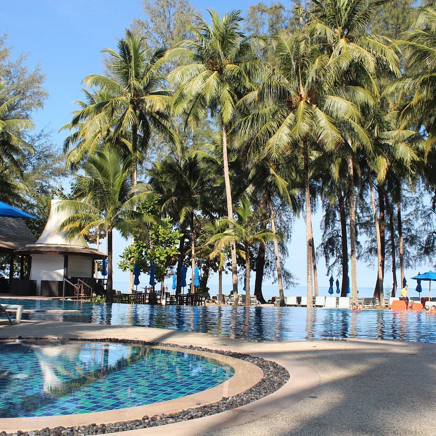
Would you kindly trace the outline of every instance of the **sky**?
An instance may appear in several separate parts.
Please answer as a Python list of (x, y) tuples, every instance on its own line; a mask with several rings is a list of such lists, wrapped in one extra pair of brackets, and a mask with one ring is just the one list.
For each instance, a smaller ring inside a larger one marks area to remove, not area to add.
[[(66, 132), (58, 132), (61, 127), (71, 121), (71, 113), (79, 107), (73, 103), (82, 99), (82, 79), (88, 75), (101, 73), (102, 48), (116, 48), (118, 39), (123, 37), (124, 31), (132, 22), (134, 18), (143, 18), (144, 14), (141, 0), (0, 0), (0, 34), (8, 34), (8, 45), (13, 48), (11, 57), (15, 58), (24, 53), (28, 54), (28, 64), (30, 71), (38, 65), (46, 76), (45, 87), (49, 95), (44, 108), (33, 115), (36, 133), (44, 128), (53, 132), (53, 141), (61, 149)], [(286, 266), (295, 276), (300, 285), (304, 285), (306, 276), (305, 255), (305, 225), (303, 219), (296, 221)], [(236, 8), (246, 12), (249, 5), (257, 2), (221, 0), (217, 2), (196, 0), (191, 2), (197, 10), (215, 9), (221, 14)], [(373, 288), (376, 276), (376, 258), (371, 269), (362, 263), (358, 263), (358, 288)], [(328, 287), (324, 258), (320, 257), (318, 263), (320, 286)], [(319, 244), (321, 237), (319, 226), (321, 213), (314, 215), (315, 245)], [(118, 237), (115, 243), (115, 262), (127, 242)], [(114, 282), (128, 282), (127, 275), (117, 270), (114, 276)], [(385, 288), (389, 287), (392, 282), (388, 270), (386, 275)], [(418, 271), (407, 271), (406, 277), (410, 277)], [(225, 280), (231, 283), (230, 275), (226, 275)], [(215, 285), (218, 279), (212, 278), (211, 283)], [(421, 272), (431, 268), (423, 266)]]

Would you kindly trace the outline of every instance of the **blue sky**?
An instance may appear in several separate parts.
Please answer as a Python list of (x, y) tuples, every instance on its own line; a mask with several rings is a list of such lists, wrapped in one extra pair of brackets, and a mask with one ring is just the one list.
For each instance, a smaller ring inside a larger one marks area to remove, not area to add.
[[(53, 141), (61, 147), (67, 133), (58, 133), (59, 128), (70, 121), (72, 111), (78, 108), (72, 102), (82, 99), (81, 82), (85, 76), (101, 72), (101, 50), (108, 47), (116, 48), (117, 40), (123, 36), (125, 30), (135, 18), (144, 16), (141, 0), (3, 0), (0, 4), (0, 34), (8, 33), (8, 45), (13, 47), (12, 54), (14, 58), (23, 53), (28, 53), (28, 63), (30, 70), (38, 64), (46, 77), (45, 87), (50, 96), (46, 102), (45, 107), (34, 115), (37, 132), (43, 128), (53, 131)], [(294, 273), (300, 284), (304, 285), (305, 277), (305, 234), (304, 223), (301, 218), (296, 223), (289, 257), (285, 265)], [(236, 3), (229, 0), (207, 3), (197, 0), (192, 2), (196, 8), (203, 11), (208, 8), (214, 9), (221, 13), (237, 8), (244, 10), (256, 2), (240, 1)], [(358, 268), (358, 287), (372, 287), (375, 281), (375, 269), (369, 269), (361, 263)], [(319, 276), (320, 286), (328, 286), (328, 280), (325, 274), (324, 261), (319, 258)], [(319, 221), (321, 216), (315, 215), (314, 222), (316, 245), (320, 243)], [(115, 274), (115, 282), (125, 281), (127, 277), (119, 272)], [(123, 242), (116, 241), (116, 251), (119, 252)], [(386, 285), (392, 281), (387, 277)], [(409, 276), (416, 272), (411, 270)], [(229, 275), (225, 278), (230, 282)], [(390, 278), (388, 270), (386, 276)]]

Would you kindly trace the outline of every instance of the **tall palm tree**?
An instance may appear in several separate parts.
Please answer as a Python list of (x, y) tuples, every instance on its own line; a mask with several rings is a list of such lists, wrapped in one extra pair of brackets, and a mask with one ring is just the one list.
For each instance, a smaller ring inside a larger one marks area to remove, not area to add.
[[(325, 52), (329, 57), (329, 69), (332, 73), (330, 77), (336, 85), (338, 92), (347, 93), (349, 97), (360, 106), (371, 104), (371, 94), (377, 94), (376, 75), (389, 73), (400, 77), (398, 53), (393, 47), (391, 39), (377, 35), (370, 35), (368, 30), (371, 19), (378, 11), (380, 1), (354, 0), (314, 0), (314, 7), (309, 14), (309, 30), (314, 37), (316, 42), (322, 46)], [(357, 274), (355, 188), (355, 156), (358, 150), (368, 153), (372, 153), (372, 146), (370, 138), (361, 121), (349, 120), (341, 128), (341, 133), (344, 139), (341, 153), (345, 152), (348, 166), (349, 200), (350, 234), (350, 245), (352, 294), (353, 302), (357, 302)]]
[(436, 142), (436, 119), (434, 115), (436, 106), (436, 80), (435, 76), (436, 66), (436, 8), (433, 6), (420, 9), (418, 17), (413, 29), (405, 34), (403, 39), (397, 42), (405, 49), (406, 57), (405, 76), (392, 86), (398, 90), (400, 89), (405, 97), (405, 103), (401, 112), (402, 119), (418, 131), (424, 126), (427, 140), (427, 154)]
[(252, 206), (248, 198), (244, 198), (240, 201), (240, 205), (235, 210), (238, 219), (232, 221), (226, 220), (221, 220), (227, 223), (228, 227), (224, 232), (214, 235), (210, 240), (211, 243), (215, 243), (215, 247), (214, 254), (220, 254), (225, 246), (235, 243), (241, 244), (243, 248), (243, 255), (245, 259), (246, 266), (245, 277), (246, 299), (245, 303), (248, 307), (251, 303), (250, 298), (250, 283), (251, 261), (250, 250), (253, 245), (260, 242), (264, 243), (277, 237), (273, 232), (260, 228), (258, 217), (252, 209)]
[(340, 122), (357, 120), (360, 114), (357, 107), (348, 100), (344, 94), (339, 95), (326, 78), (329, 73), (328, 56), (320, 52), (319, 46), (313, 44), (310, 36), (307, 32), (301, 31), (290, 35), (283, 33), (273, 38), (275, 46), (274, 54), (274, 64), (267, 66), (268, 74), (260, 88), (244, 100), (255, 101), (256, 109), (242, 120), (239, 127), (248, 137), (265, 144), (265, 152), (275, 162), (292, 153), (299, 154), (304, 189), (306, 217), (306, 247), (308, 307), (311, 308), (313, 299), (313, 239), (311, 218), (310, 167), (314, 152), (326, 148), (334, 148), (343, 141), (337, 125)]
[(137, 175), (137, 165), (142, 163), (146, 157), (152, 135), (155, 132), (167, 135), (170, 139), (177, 141), (168, 119), (168, 106), (171, 92), (163, 89), (164, 81), (160, 71), (164, 50), (151, 51), (145, 47), (145, 42), (142, 38), (126, 29), (124, 40), (120, 39), (117, 51), (107, 48), (102, 51), (108, 55), (108, 75), (90, 75), (84, 78), (83, 83), (87, 86), (97, 90), (95, 93), (85, 91), (88, 101), (82, 104), (82, 109), (76, 112), (72, 121), (67, 127), (78, 130), (65, 143), (66, 147), (77, 144), (78, 149), (74, 154), (70, 154), (70, 160), (74, 162), (84, 157), (95, 149), (96, 143), (106, 142), (117, 143), (124, 149), (124, 155), (131, 155), (133, 164), (132, 181), (136, 185)]
[(113, 232), (116, 228), (125, 238), (142, 222), (138, 221), (132, 212), (133, 205), (145, 194), (139, 192), (143, 186), (137, 185), (136, 193), (132, 191), (131, 176), (133, 169), (131, 159), (126, 159), (122, 164), (118, 154), (114, 149), (106, 148), (98, 151), (83, 164), (84, 175), (78, 175), (75, 182), (77, 195), (80, 199), (62, 201), (60, 207), (72, 210), (73, 214), (61, 224), (62, 229), (67, 231), (70, 235), (85, 234), (92, 230), (98, 229), (106, 231), (107, 241), (108, 266), (107, 301), (112, 303), (113, 279)]
[[(228, 220), (233, 220), (233, 208), (232, 189), (230, 181), (228, 153), (228, 139), (229, 127), (234, 116), (236, 103), (251, 87), (245, 68), (250, 47), (249, 42), (240, 31), (240, 11), (234, 11), (220, 18), (217, 12), (209, 10), (211, 21), (211, 26), (200, 18), (196, 18), (197, 22), (193, 30), (193, 39), (182, 42), (179, 47), (169, 52), (168, 59), (177, 59), (184, 64), (173, 70), (169, 75), (169, 80), (177, 87), (174, 96), (173, 107), (176, 114), (187, 113), (187, 124), (195, 125), (205, 118), (209, 110), (211, 115), (216, 116), (221, 129), (222, 141), (223, 166)], [(236, 249), (236, 245), (232, 243), (231, 257), (232, 261), (232, 282), (236, 305), (238, 288)]]

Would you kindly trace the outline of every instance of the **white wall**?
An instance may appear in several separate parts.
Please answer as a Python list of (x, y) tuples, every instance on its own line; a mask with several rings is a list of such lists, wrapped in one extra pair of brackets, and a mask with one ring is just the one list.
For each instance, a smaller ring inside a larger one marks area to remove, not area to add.
[(70, 255), (68, 258), (68, 274), (67, 272), (68, 277), (92, 277), (93, 269), (93, 260), (91, 257), (75, 256)]
[(30, 280), (37, 280), (37, 295), (41, 295), (41, 280), (63, 281), (64, 265), (64, 255), (52, 255), (32, 254)]

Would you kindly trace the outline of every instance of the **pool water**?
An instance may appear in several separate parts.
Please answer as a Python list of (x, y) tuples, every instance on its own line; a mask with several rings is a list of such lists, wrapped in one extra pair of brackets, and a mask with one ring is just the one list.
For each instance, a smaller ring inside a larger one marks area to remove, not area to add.
[(103, 343), (43, 343), (22, 341), (0, 343), (0, 418), (51, 416), (105, 411), (155, 403), (193, 394), (221, 384), (233, 376), (233, 368), (215, 360), (196, 355), (169, 350), (156, 349), (151, 347)]
[(335, 338), (340, 339), (354, 338), (365, 339), (390, 339), (403, 341), (436, 343), (436, 315), (432, 313), (367, 309), (359, 312), (348, 310), (315, 308), (309, 314), (306, 308), (284, 307), (254, 307), (176, 306), (161, 306), (117, 304), (112, 305), (97, 303), (80, 303), (68, 301), (0, 299), (0, 303), (23, 304), (25, 309), (42, 310), (56, 310), (60, 312), (35, 312), (28, 314), (24, 313), (23, 318), (38, 320), (43, 319), (57, 320), (61, 322), (80, 322), (104, 325), (120, 325), (153, 327), (196, 332), (201, 332), (223, 337), (240, 338), (252, 341), (278, 341)]

